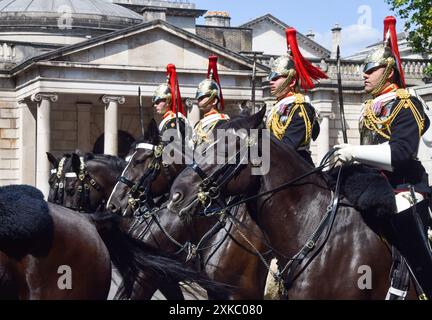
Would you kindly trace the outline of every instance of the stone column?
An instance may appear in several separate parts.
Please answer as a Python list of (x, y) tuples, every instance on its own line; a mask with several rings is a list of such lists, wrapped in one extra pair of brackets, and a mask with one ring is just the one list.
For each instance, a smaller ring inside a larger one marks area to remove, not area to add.
[(330, 136), (329, 121), (330, 115), (326, 114), (322, 115), (321, 114), (320, 133), (317, 139), (317, 157), (318, 157), (317, 161), (320, 162), (329, 150), (330, 146)]
[(104, 133), (104, 154), (117, 155), (118, 153), (118, 106), (125, 103), (125, 96), (114, 96), (106, 95), (102, 97), (102, 100), (105, 105), (105, 110)]
[(36, 129), (37, 107), (30, 99), (19, 101), (20, 107), (20, 135), (21, 139), (19, 139), (20, 159), (21, 183), (36, 186)]
[(81, 151), (86, 152), (92, 152), (91, 135), (91, 110), (92, 104), (85, 104), (79, 103), (75, 106), (77, 106), (77, 141), (78, 147)]
[(50, 119), (51, 103), (58, 101), (58, 95), (53, 93), (38, 93), (31, 96), (31, 100), (37, 103), (37, 117), (36, 124), (37, 128), (36, 141), (36, 187), (42, 191), (46, 198), (47, 198), (49, 190), (49, 185), (48, 181), (50, 174), (50, 164), (45, 153), (50, 151)]

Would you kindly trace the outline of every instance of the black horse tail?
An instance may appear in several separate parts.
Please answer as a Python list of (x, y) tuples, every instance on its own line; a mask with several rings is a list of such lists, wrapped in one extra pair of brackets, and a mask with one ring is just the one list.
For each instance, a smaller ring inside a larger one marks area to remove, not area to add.
[(216, 299), (227, 299), (229, 295), (229, 286), (219, 283), (209, 279), (205, 273), (194, 270), (179, 261), (175, 260), (173, 256), (162, 252), (138, 240), (133, 238), (125, 231), (121, 228), (122, 218), (116, 215), (109, 213), (97, 213), (89, 215), (90, 219), (96, 227), (110, 254), (112, 262), (124, 280), (115, 297), (121, 299), (130, 299), (134, 292), (134, 286), (138, 285), (143, 288), (147, 287), (150, 282), (158, 287), (169, 285), (177, 286), (180, 281), (187, 284), (198, 283), (210, 295)]

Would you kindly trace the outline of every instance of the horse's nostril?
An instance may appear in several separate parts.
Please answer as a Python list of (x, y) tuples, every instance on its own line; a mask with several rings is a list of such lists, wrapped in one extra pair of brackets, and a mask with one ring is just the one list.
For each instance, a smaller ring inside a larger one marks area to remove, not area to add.
[(172, 200), (175, 204), (175, 202), (179, 202), (182, 198), (182, 194), (180, 192), (176, 192), (173, 196)]

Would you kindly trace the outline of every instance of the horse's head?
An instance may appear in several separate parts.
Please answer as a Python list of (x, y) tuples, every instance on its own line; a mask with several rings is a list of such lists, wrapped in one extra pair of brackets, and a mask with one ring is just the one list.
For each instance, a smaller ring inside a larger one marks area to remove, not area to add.
[(67, 171), (65, 175), (65, 193), (63, 205), (74, 210), (88, 212), (93, 212), (105, 207), (106, 200), (125, 165), (123, 160), (117, 157), (106, 155), (95, 155), (87, 152), (84, 156), (77, 153), (73, 153), (66, 167)]
[(174, 182), (171, 188), (170, 201), (168, 206), (170, 210), (181, 215), (190, 215), (195, 214), (201, 209), (207, 210), (219, 200), (220, 195), (222, 199), (228, 196), (240, 194), (248, 194), (254, 189), (259, 180), (255, 170), (258, 163), (258, 153), (263, 153), (261, 142), (267, 131), (261, 129), (265, 112), (265, 107), (260, 112), (248, 117), (239, 117), (225, 123), (218, 128), (215, 141), (208, 144), (203, 144), (194, 156), (194, 162), (181, 173)]
[(112, 192), (107, 208), (115, 213), (120, 213), (124, 216), (130, 216), (143, 205), (147, 206), (151, 206), (153, 202), (153, 197), (157, 197), (169, 192), (170, 185), (177, 174), (177, 169), (170, 165), (165, 165), (162, 160), (163, 145), (156, 122), (152, 119), (147, 129), (144, 139), (135, 143), (132, 150), (127, 157), (127, 165)]
[(64, 200), (64, 192), (65, 168), (71, 155), (69, 154), (64, 154), (62, 158), (58, 159), (51, 153), (47, 152), (47, 157), (51, 165), (51, 173), (49, 179), (49, 185), (50, 187), (48, 197), (48, 202), (50, 202), (62, 205)]

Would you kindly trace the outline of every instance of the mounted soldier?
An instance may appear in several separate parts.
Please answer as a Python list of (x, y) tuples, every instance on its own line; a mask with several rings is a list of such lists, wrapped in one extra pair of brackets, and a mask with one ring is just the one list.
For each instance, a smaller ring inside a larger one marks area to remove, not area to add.
[(207, 141), (212, 133), (214, 128), (221, 122), (227, 121), (230, 119), (228, 115), (220, 112), (224, 110), (224, 101), (217, 68), (217, 56), (211, 55), (209, 59), (207, 78), (200, 82), (195, 97), (198, 101), (198, 105), (202, 119), (194, 126), (193, 143), (195, 146)]
[(185, 137), (186, 128), (189, 124), (185, 115), (185, 111), (181, 100), (181, 96), (177, 76), (176, 69), (173, 64), (167, 64), (167, 82), (160, 85), (158, 87), (154, 93), (152, 100), (153, 105), (157, 114), (162, 116), (162, 120), (158, 126), (161, 136), (166, 129), (178, 129), (182, 136)]
[(306, 60), (302, 55), (298, 47), (296, 36), (296, 29), (287, 27), (286, 32), (288, 48), (288, 54), (278, 57), (272, 65), (268, 80), (270, 81), (271, 93), (276, 99), (277, 103), (270, 112), (267, 118), (267, 126), (274, 136), (296, 150), (306, 161), (313, 165), (309, 149), (311, 140), (315, 140), (319, 133), (319, 125), (315, 108), (311, 105), (310, 98), (300, 93), (300, 86), (306, 93), (308, 89), (314, 88), (313, 80), (323, 79), (328, 78), (326, 74)]
[(380, 234), (403, 255), (411, 271), (424, 293), (423, 298), (432, 298), (432, 254), (428, 236), (431, 240), (430, 221), (431, 217), (429, 213), (430, 189), (428, 185), (428, 177), (423, 166), (417, 157), (420, 139), (429, 127), (430, 123), (421, 102), (406, 89), (405, 80), (398, 48), (397, 37), (395, 25), (397, 20), (393, 17), (387, 17), (384, 22), (384, 44), (369, 53), (365, 61), (364, 69), (365, 91), (373, 96), (363, 104), (360, 122), (361, 146), (355, 146), (346, 144), (338, 146), (337, 157), (344, 162), (356, 161), (380, 169), (394, 190), (397, 211), (381, 221)]

